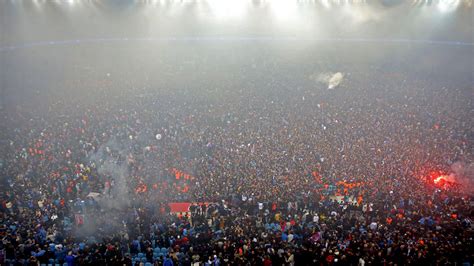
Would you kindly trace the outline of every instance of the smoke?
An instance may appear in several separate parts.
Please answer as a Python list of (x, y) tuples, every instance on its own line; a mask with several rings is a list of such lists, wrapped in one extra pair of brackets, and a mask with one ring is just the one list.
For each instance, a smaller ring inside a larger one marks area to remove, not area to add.
[(453, 182), (460, 184), (462, 190), (469, 193), (473, 193), (474, 191), (474, 163), (470, 163), (468, 164), (464, 162), (456, 162), (451, 165), (452, 174), (448, 177), (453, 180)]
[(343, 78), (343, 74), (341, 72), (337, 72), (329, 79), (328, 84), (328, 89), (332, 89), (338, 86), (341, 82)]
[(317, 75), (312, 75), (310, 78), (320, 83), (326, 84), (328, 89), (333, 89), (337, 87), (342, 82), (344, 75), (340, 72), (333, 73), (329, 72), (325, 72), (327, 73), (321, 73)]
[(120, 143), (115, 138), (111, 138), (105, 143), (100, 146), (97, 151), (89, 156), (90, 165), (96, 169), (101, 178), (110, 180), (110, 186), (104, 184), (104, 191), (98, 191), (100, 196), (94, 197), (98, 204), (100, 209), (92, 213), (90, 209), (85, 211), (85, 215), (84, 224), (74, 231), (75, 236), (81, 238), (86, 238), (107, 235), (111, 235), (119, 233), (123, 236), (127, 235), (128, 231), (126, 224), (128, 207), (132, 206), (132, 195), (130, 191), (129, 179), (130, 173), (131, 149), (126, 145), (127, 141)]
[(130, 206), (131, 200), (130, 190), (128, 182), (129, 176), (129, 149), (119, 142), (112, 138), (98, 148), (97, 152), (91, 155), (89, 159), (95, 166), (99, 175), (111, 178), (110, 179), (110, 187), (105, 187), (101, 197), (97, 200), (101, 208), (107, 210), (112, 209), (121, 210), (129, 206)]

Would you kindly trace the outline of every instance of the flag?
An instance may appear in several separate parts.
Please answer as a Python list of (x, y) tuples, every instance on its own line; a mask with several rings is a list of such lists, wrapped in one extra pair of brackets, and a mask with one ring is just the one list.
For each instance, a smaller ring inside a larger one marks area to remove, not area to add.
[(84, 215), (82, 214), (75, 214), (75, 223), (78, 225), (83, 225), (84, 223)]

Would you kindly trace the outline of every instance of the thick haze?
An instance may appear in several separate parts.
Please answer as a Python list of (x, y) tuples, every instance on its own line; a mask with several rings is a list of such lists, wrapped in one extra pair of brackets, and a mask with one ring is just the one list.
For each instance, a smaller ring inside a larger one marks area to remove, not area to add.
[(34, 0), (30, 1), (5, 0), (1, 2), (2, 15), (2, 45), (52, 40), (100, 38), (150, 38), (204, 36), (260, 36), (314, 38), (320, 39), (329, 38), (396, 38), (472, 42), (472, 1), (432, 1), (425, 3), (414, 1), (228, 1), (144, 1), (121, 0), (117, 1), (79, 1), (75, 0), (53, 1)]
[(223, 78), (239, 82), (241, 69), (255, 69), (246, 73), (245, 82), (265, 80), (265, 75), (302, 75), (293, 81), (299, 86), (306, 86), (308, 76), (323, 73), (354, 73), (368, 70), (393, 71), (458, 83), (463, 86), (472, 87), (473, 59), (473, 10), (471, 1), (453, 1), (422, 3), (414, 1), (372, 1), (347, 4), (343, 1), (105, 1), (31, 1), (5, 0), (0, 3), (1, 20), (0, 53), (2, 104), (15, 104), (27, 100), (30, 104), (39, 99), (38, 105), (48, 103), (43, 100), (57, 94), (85, 94), (87, 89), (83, 87), (81, 93), (69, 83), (96, 84), (109, 73), (115, 78), (121, 77), (128, 82), (124, 87), (165, 85), (169, 88), (192, 89), (202, 88), (206, 90)]

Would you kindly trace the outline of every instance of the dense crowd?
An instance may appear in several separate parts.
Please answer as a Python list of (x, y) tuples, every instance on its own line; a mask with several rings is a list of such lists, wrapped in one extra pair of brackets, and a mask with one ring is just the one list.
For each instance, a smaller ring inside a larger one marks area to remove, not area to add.
[[(98, 104), (69, 103), (65, 98), (47, 113), (33, 113), (20, 108), (2, 111), (4, 128), (1, 133), (1, 259), (1, 265), (245, 265), (441, 265), (473, 263), (472, 188), (468, 183), (433, 183), (433, 173), (453, 174), (452, 164), (472, 169), (473, 133), (472, 99), (469, 92), (457, 89), (437, 88), (427, 81), (405, 83), (394, 77), (390, 83), (374, 80), (369, 84), (355, 81), (334, 90), (317, 89), (277, 90), (270, 92), (229, 91), (222, 97), (212, 98), (194, 93), (165, 93), (128, 90), (110, 97), (96, 95)], [(193, 202), (188, 213), (170, 213), (169, 202)], [(268, 86), (277, 86), (272, 78)]]

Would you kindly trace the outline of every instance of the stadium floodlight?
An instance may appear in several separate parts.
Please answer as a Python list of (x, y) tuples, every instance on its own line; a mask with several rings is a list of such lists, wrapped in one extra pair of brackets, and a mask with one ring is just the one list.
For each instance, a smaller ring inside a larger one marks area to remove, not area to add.
[(439, 11), (443, 13), (451, 12), (455, 10), (459, 5), (460, 4), (460, 0), (439, 0), (437, 6)]
[(237, 19), (241, 18), (245, 15), (247, 6), (249, 2), (245, 1), (223, 0), (208, 0), (207, 3), (214, 17), (221, 19)]
[(329, 0), (321, 0), (321, 5), (325, 8), (330, 8), (331, 6), (331, 4)]
[(280, 0), (277, 0), (269, 2), (269, 5), (271, 9), (273, 14), (277, 20), (285, 21), (292, 20), (298, 18), (298, 4), (296, 1)]

